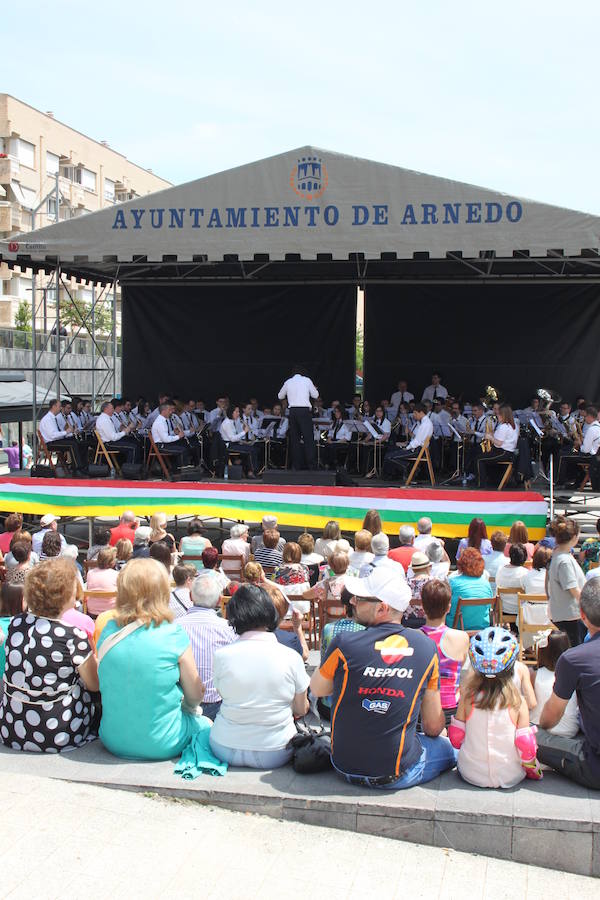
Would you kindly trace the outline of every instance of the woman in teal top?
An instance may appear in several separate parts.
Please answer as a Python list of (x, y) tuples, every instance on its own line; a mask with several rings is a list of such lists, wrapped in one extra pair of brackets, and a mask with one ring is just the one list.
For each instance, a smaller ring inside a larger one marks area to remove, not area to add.
[(450, 610), (446, 618), (446, 624), (451, 627), (457, 627), (468, 631), (481, 629), (490, 626), (490, 605), (465, 608), (462, 612), (462, 623), (453, 626), (456, 609), (459, 598), (468, 599), (492, 599), (494, 595), (488, 579), (484, 575), (484, 560), (479, 550), (470, 547), (464, 550), (457, 562), (457, 566), (459, 574), (449, 579), (452, 595)]
[(190, 559), (186, 560), (185, 557), (195, 556), (199, 557), (206, 548), (212, 546), (211, 541), (202, 535), (202, 523), (200, 519), (195, 518), (188, 524), (187, 535), (182, 538), (179, 545), (179, 552), (184, 557), (183, 562), (188, 562), (193, 565), (198, 571), (203, 569), (203, 564), (201, 559)]
[(161, 760), (178, 756), (200, 728), (200, 716), (193, 711), (204, 695), (204, 687), (199, 677), (187, 634), (177, 625), (173, 624), (169, 605), (169, 580), (165, 567), (155, 560), (140, 558), (129, 562), (120, 572), (117, 581), (116, 616), (105, 625), (98, 643), (98, 652), (109, 638), (130, 623), (141, 623), (139, 627), (109, 649), (100, 660), (98, 670), (102, 704), (102, 716), (99, 735), (106, 748), (115, 755), (127, 758)]

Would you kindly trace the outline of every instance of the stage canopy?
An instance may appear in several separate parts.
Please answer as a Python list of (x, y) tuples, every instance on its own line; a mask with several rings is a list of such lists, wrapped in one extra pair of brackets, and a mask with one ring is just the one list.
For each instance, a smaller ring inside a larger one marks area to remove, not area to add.
[(59, 257), (63, 269), (89, 277), (123, 275), (131, 262), (170, 264), (287, 261), (412, 260), (415, 255), (439, 259), (479, 258), (480, 254), (512, 258), (515, 253), (525, 257), (596, 255), (600, 240), (600, 218), (393, 166), (306, 146), (82, 216), (43, 228), (0, 245), (2, 259), (39, 264)]

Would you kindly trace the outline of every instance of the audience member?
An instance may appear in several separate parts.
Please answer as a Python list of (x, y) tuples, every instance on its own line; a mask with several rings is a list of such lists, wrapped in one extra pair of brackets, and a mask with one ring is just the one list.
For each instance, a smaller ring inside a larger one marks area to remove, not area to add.
[(149, 548), (148, 541), (151, 531), (150, 526), (139, 526), (137, 527), (133, 543), (133, 552), (132, 557), (133, 559), (144, 558), (149, 558)]
[(171, 574), (172, 564), (172, 553), (167, 542), (158, 541), (150, 545), (149, 552), (149, 557), (158, 561), (165, 567), (169, 575)]
[(431, 562), (426, 553), (416, 551), (412, 556), (410, 569), (407, 578), (407, 583), (411, 591), (411, 600), (402, 621), (403, 625), (409, 628), (421, 628), (425, 623), (425, 615), (421, 601), (421, 593), (424, 587), (432, 578), (431, 571), (432, 567)]
[(457, 562), (464, 551), (468, 548), (475, 548), (484, 557), (492, 553), (492, 547), (491, 543), (488, 539), (486, 526), (483, 520), (479, 518), (473, 518), (469, 525), (467, 538), (462, 538), (459, 542), (456, 558)]
[[(45, 536), (49, 531), (57, 533), (57, 522), (61, 518), (50, 514), (46, 514), (40, 518), (41, 530), (34, 534), (32, 540), (32, 549), (38, 556), (41, 559), (42, 544)], [(63, 535), (60, 535), (61, 545), (66, 547), (66, 541)]]
[(304, 592), (302, 596), (304, 600), (316, 600), (320, 602), (324, 602), (329, 599), (339, 601), (344, 589), (344, 582), (349, 564), (348, 557), (345, 553), (335, 552), (330, 559), (330, 565), (334, 575), (325, 578), (310, 589)]
[(302, 660), (297, 653), (279, 643), (273, 633), (280, 619), (267, 592), (258, 586), (245, 584), (237, 590), (228, 605), (229, 621), (240, 640), (218, 650), (214, 655), (213, 674), (214, 684), (223, 701), (210, 733), (210, 748), (218, 758), (233, 765), (272, 769), (281, 766), (290, 760), (293, 751), (286, 745), (296, 733), (293, 717), (305, 715), (308, 710), (307, 690), (309, 682)]
[(378, 534), (373, 536), (371, 543), (371, 547), (374, 557), (372, 561), (361, 568), (359, 576), (364, 577), (370, 573), (374, 568), (387, 568), (393, 570), (398, 576), (405, 580), (406, 574), (401, 563), (396, 562), (389, 557), (389, 541), (388, 537), (383, 531)]
[[(274, 632), (276, 639), (283, 645), (288, 647), (301, 655), (304, 662), (308, 662), (309, 654), (309, 649), (303, 629), (303, 615), (295, 609), (290, 612), (289, 600), (277, 589), (276, 592), (268, 591), (271, 600), (276, 610), (280, 623)], [(266, 583), (259, 586), (266, 588)]]
[(547, 591), (549, 602), (549, 616), (558, 629), (566, 632), (573, 647), (581, 643), (585, 636), (585, 629), (580, 617), (579, 599), (581, 591), (585, 583), (585, 576), (572, 554), (573, 549), (577, 544), (579, 537), (579, 528), (575, 520), (562, 516), (557, 516), (552, 523), (552, 527), (556, 542), (547, 571)]
[[(449, 579), (452, 597), (450, 611), (445, 621), (449, 626), (453, 627), (459, 598), (470, 599), (492, 600), (494, 593), (490, 585), (488, 578), (484, 576), (484, 562), (480, 551), (473, 547), (467, 547), (457, 561), (458, 574)], [(490, 605), (473, 607), (465, 607), (462, 611), (462, 623), (460, 627), (466, 631), (484, 628), (490, 625)]]
[[(222, 548), (222, 556), (242, 556), (241, 569), (245, 566), (249, 559), (250, 553), (250, 546), (248, 543), (248, 526), (242, 523), (236, 523), (230, 527), (230, 538), (223, 541)], [(239, 561), (223, 559), (222, 564), (222, 568), (225, 573), (229, 575), (240, 571), (240, 566)]]
[(12, 539), (15, 533), (21, 531), (23, 523), (23, 517), (21, 513), (10, 513), (6, 518), (4, 524), (4, 532), (0, 534), (0, 551), (2, 555), (6, 555), (9, 551)]
[(448, 734), (453, 746), (459, 750), (457, 764), (458, 772), (464, 780), (481, 787), (512, 788), (525, 778), (540, 779), (542, 774), (536, 755), (535, 729), (530, 726), (528, 705), (515, 684), (514, 667), (519, 651), (519, 641), (508, 631), (495, 625), (484, 629), (470, 638), (469, 655), (472, 668), (459, 701), (456, 716), (452, 718)]
[(101, 740), (105, 747), (116, 756), (137, 759), (170, 759), (180, 754), (200, 727), (195, 707), (202, 701), (204, 690), (186, 632), (173, 622), (169, 607), (169, 579), (165, 567), (153, 559), (137, 559), (129, 562), (118, 575), (116, 616), (105, 624), (98, 642), (98, 673), (102, 699)]
[(369, 531), (362, 529), (355, 533), (354, 540), (354, 551), (350, 553), (348, 562), (351, 575), (358, 575), (362, 566), (372, 562), (374, 558), (371, 548), (372, 535)]
[[(7, 570), (17, 565), (17, 563), (12, 553), (12, 546), (17, 542), (29, 544), (30, 549), (32, 546), (32, 537), (29, 531), (21, 530), (14, 533), (11, 542), (11, 549), (4, 557), (4, 565)], [(39, 556), (31, 549), (30, 556), (32, 566), (37, 564), (39, 561)]]
[(508, 564), (508, 560), (504, 553), (505, 548), (507, 544), (507, 537), (504, 532), (497, 530), (492, 533), (490, 540), (492, 551), (488, 554), (484, 556), (484, 565), (490, 579), (495, 579), (499, 568)]
[(450, 569), (450, 561), (447, 553), (441, 542), (435, 540), (429, 543), (425, 552), (431, 563), (431, 577), (438, 579), (447, 579)]
[(315, 542), (313, 537), (309, 532), (304, 532), (298, 536), (297, 542), (302, 550), (301, 562), (308, 567), (313, 566), (319, 566), (325, 561), (323, 556), (315, 552)]
[(433, 524), (431, 519), (428, 517), (421, 517), (417, 523), (417, 529), (418, 533), (414, 539), (414, 548), (425, 553), (428, 547), (432, 542), (437, 540), (432, 533)]
[(127, 510), (122, 514), (118, 525), (110, 529), (110, 538), (109, 540), (110, 546), (116, 546), (119, 540), (124, 539), (129, 539), (133, 544), (136, 529), (139, 523), (137, 518), (133, 511)]
[(117, 542), (115, 547), (116, 553), (116, 560), (115, 567), (118, 571), (132, 558), (133, 552), (133, 544), (129, 539), (123, 538)]
[[(376, 569), (366, 578), (348, 578), (345, 585), (353, 598), (356, 620), (367, 627), (364, 632), (340, 633), (331, 641), (326, 658), (311, 678), (311, 692), (318, 697), (332, 696), (332, 704), (335, 708), (335, 737), (332, 743), (332, 761), (336, 769), (349, 783), (389, 789), (405, 788), (431, 780), (455, 764), (455, 754), (448, 740), (439, 736), (445, 725), (439, 690), (439, 663), (436, 645), (420, 631), (404, 628), (400, 621), (410, 602), (410, 588), (392, 570)], [(424, 734), (416, 734), (416, 724), (420, 713)]]
[(520, 544), (525, 548), (526, 554), (526, 559), (531, 560), (533, 556), (534, 546), (529, 540), (528, 531), (523, 521), (517, 520), (512, 524), (507, 542), (504, 551), (504, 555), (508, 558), (511, 546), (515, 544)]
[[(554, 631), (543, 635), (536, 642), (538, 667), (533, 674), (534, 678), (533, 686), (537, 703), (530, 713), (530, 719), (533, 724), (538, 725), (543, 708), (552, 695), (555, 679), (556, 666), (561, 656), (571, 646), (566, 632)], [(548, 729), (549, 734), (560, 735), (569, 738), (574, 738), (579, 732), (579, 714), (576, 694), (572, 693), (560, 718), (556, 725)]]
[(265, 530), (262, 537), (263, 543), (259, 545), (254, 553), (255, 561), (259, 562), (263, 567), (274, 568), (282, 564), (283, 560), (282, 552), (279, 548), (280, 538), (279, 532), (274, 529)]
[(524, 567), (527, 557), (526, 550), (523, 545), (517, 543), (511, 545), (509, 553), (509, 563), (499, 568), (496, 575), (496, 588), (514, 588), (514, 593), (502, 593), (501, 597), (502, 605), (502, 612), (511, 615), (516, 615), (518, 611), (518, 593), (524, 592), (524, 580), (528, 570)]
[[(275, 571), (273, 578), (274, 583), (280, 587), (283, 593), (288, 599), (302, 596), (310, 587), (310, 575), (307, 567), (301, 563), (301, 548), (296, 542), (286, 542), (283, 551), (283, 562)], [(292, 607), (304, 614), (310, 611), (310, 603), (299, 600), (293, 599)]]
[(115, 568), (117, 553), (115, 547), (108, 547), (100, 551), (98, 555), (98, 566), (89, 570), (87, 574), (86, 586), (87, 590), (110, 591), (116, 591), (117, 575), (118, 574)]
[(198, 572), (192, 564), (179, 564), (174, 566), (173, 571), (173, 580), (175, 583), (175, 587), (171, 589), (170, 594), (169, 607), (175, 619), (182, 617), (192, 608), (193, 604), (191, 597), (191, 589), (193, 582)]
[(80, 608), (83, 595), (83, 586), (79, 576), (77, 580), (75, 606), (69, 608), (61, 614), (61, 620), (72, 626), (80, 629), (86, 633), (90, 642), (90, 647), (95, 648), (94, 634), (95, 626), (94, 622), (90, 616), (82, 612)]
[(12, 749), (42, 752), (59, 752), (76, 747), (95, 736), (93, 721), (95, 709), (90, 693), (98, 690), (97, 662), (85, 632), (60, 620), (65, 612), (74, 606), (77, 590), (77, 574), (73, 563), (63, 559), (52, 559), (40, 563), (26, 574), (24, 600), (28, 611), (14, 616), (9, 626), (5, 645), (6, 659), (4, 678), (5, 688), (0, 707), (0, 740)]
[(45, 533), (41, 548), (40, 559), (44, 560), (48, 558), (54, 558), (60, 556), (63, 548), (63, 544), (61, 540), (62, 536), (55, 532), (50, 530)]
[(527, 594), (545, 594), (546, 572), (553, 552), (550, 548), (537, 545), (534, 551), (532, 561), (532, 567), (523, 577), (523, 591)]
[[(542, 763), (589, 788), (600, 789), (600, 654), (598, 650), (600, 639), (600, 581), (593, 579), (585, 584), (580, 594), (580, 605), (582, 620), (590, 635), (590, 639), (565, 651), (556, 662), (555, 679), (553, 690), (540, 715), (538, 736), (538, 757)], [(582, 734), (572, 738), (549, 733), (561, 720), (574, 692), (577, 697)], [(556, 540), (564, 539), (565, 535), (561, 534)]]
[(218, 550), (212, 546), (206, 548), (202, 553), (202, 558), (203, 568), (198, 573), (198, 577), (215, 579), (222, 593), (228, 589), (231, 583), (229, 579), (223, 572), (219, 566), (219, 557)]
[(207, 548), (212, 546), (211, 541), (202, 534), (202, 521), (198, 518), (194, 518), (188, 523), (187, 530), (187, 535), (181, 538), (179, 546), (179, 551), (185, 562), (189, 562), (199, 571), (203, 566), (201, 558), (185, 560), (185, 557), (201, 557), (203, 551)]
[(88, 550), (86, 557), (88, 561), (97, 559), (98, 553), (110, 545), (111, 531), (103, 526), (93, 528), (92, 544)]
[(327, 560), (334, 549), (334, 545), (340, 538), (341, 534), (338, 522), (334, 520), (330, 520), (324, 527), (322, 536), (318, 538), (315, 544), (315, 552), (321, 555)]
[(413, 554), (417, 551), (414, 546), (415, 534), (414, 528), (409, 525), (402, 525), (399, 530), (399, 538), (400, 546), (390, 551), (388, 555), (392, 560), (401, 564), (406, 574), (410, 565)]
[(156, 512), (151, 516), (149, 524), (150, 528), (150, 534), (148, 540), (150, 547), (154, 544), (161, 542), (166, 544), (172, 553), (175, 548), (175, 540), (172, 534), (166, 531), (166, 527), (168, 520), (165, 512)]
[[(275, 515), (264, 515), (262, 521), (262, 530), (261, 534), (253, 536), (251, 542), (251, 552), (256, 557), (256, 551), (260, 548), (264, 546), (263, 540), (265, 531), (277, 531), (278, 520)], [(286, 543), (284, 538), (279, 535), (277, 549), (281, 552), (283, 551), (283, 547)]]
[(595, 569), (590, 570), (590, 564), (600, 562), (600, 517), (596, 519), (596, 528), (597, 534), (585, 539), (582, 545), (578, 556), (578, 560), (581, 566), (583, 571), (586, 576), (589, 571), (595, 571)]
[[(329, 647), (333, 639), (339, 634), (363, 631), (366, 627), (355, 620), (355, 609), (352, 596), (345, 587), (341, 594), (340, 601), (343, 605), (345, 610), (345, 617), (325, 624), (322, 630), (321, 637), (320, 659), (322, 665), (327, 656)], [(331, 699), (331, 695), (317, 698), (317, 707), (320, 717), (329, 721), (331, 716)]]
[(380, 515), (377, 510), (371, 509), (365, 515), (362, 525), (362, 530), (368, 531), (373, 537), (382, 532), (382, 524)]
[(440, 670), (440, 698), (445, 717), (446, 727), (450, 724), (450, 716), (455, 713), (460, 695), (460, 673), (466, 659), (469, 647), (469, 637), (466, 632), (449, 628), (445, 621), (451, 606), (451, 589), (447, 580), (430, 579), (424, 586), (421, 593), (421, 602), (426, 620), (421, 630), (437, 645)]
[(11, 552), (16, 563), (16, 565), (8, 569), (6, 573), (5, 580), (6, 584), (24, 584), (26, 574), (32, 566), (31, 557), (31, 544), (24, 541), (18, 541), (11, 545)]
[(188, 636), (196, 665), (205, 690), (203, 702), (203, 714), (213, 721), (221, 705), (221, 697), (213, 683), (213, 661), (215, 651), (234, 642), (237, 638), (235, 633), (227, 621), (217, 614), (221, 592), (220, 588), (216, 580), (209, 578), (197, 578), (191, 584), (191, 608), (179, 619), (179, 623)]

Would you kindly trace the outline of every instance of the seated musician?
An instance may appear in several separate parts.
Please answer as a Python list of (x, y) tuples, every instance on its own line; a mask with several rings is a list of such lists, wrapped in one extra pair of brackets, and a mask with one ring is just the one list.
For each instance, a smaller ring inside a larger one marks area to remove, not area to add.
[(433, 426), (427, 415), (423, 404), (417, 403), (414, 408), (413, 416), (417, 424), (414, 430), (410, 441), (405, 447), (402, 442), (395, 442), (389, 446), (384, 459), (383, 476), (385, 480), (392, 480), (397, 477), (399, 467), (406, 476), (406, 467), (414, 458), (419, 453), (420, 449), (433, 434)]
[(151, 429), (152, 437), (160, 452), (164, 454), (174, 456), (177, 460), (178, 465), (185, 464), (189, 459), (191, 455), (189, 444), (185, 440), (183, 432), (179, 427), (175, 428), (171, 420), (171, 416), (174, 411), (174, 405), (170, 402), (162, 402), (159, 408), (159, 414), (152, 423)]
[(546, 433), (542, 441), (542, 459), (545, 471), (548, 472), (550, 456), (553, 458), (554, 469), (557, 473), (561, 455), (572, 451), (574, 439), (578, 437), (577, 420), (572, 411), (571, 404), (567, 401), (561, 401), (558, 414), (554, 415), (546, 429)]
[(48, 411), (41, 419), (39, 425), (40, 433), (49, 451), (68, 451), (71, 457), (74, 473), (87, 474), (88, 461), (87, 456), (87, 445), (76, 440), (72, 428), (66, 420), (63, 428), (59, 427), (57, 419), (61, 408), (61, 402), (57, 399), (50, 402)]
[[(461, 438), (470, 430), (470, 425), (467, 418), (461, 409), (460, 402), (453, 399), (450, 405), (450, 416), (449, 425), (454, 430), (451, 431), (452, 437), (450, 461), (450, 465), (453, 470), (458, 469), (458, 449), (461, 444)], [(456, 437), (455, 431), (460, 437)]]
[(582, 437), (577, 436), (574, 441), (572, 451), (561, 453), (557, 475), (557, 481), (558, 485), (564, 485), (571, 481), (575, 482), (579, 477), (577, 473), (577, 463), (588, 462), (593, 464), (590, 469), (591, 480), (596, 481), (596, 472), (597, 456), (600, 445), (600, 425), (597, 408), (593, 406), (587, 406), (585, 413), (585, 420), (584, 433)]
[(442, 468), (444, 444), (444, 439), (450, 440), (453, 436), (448, 426), (451, 416), (443, 403), (441, 398), (437, 397), (433, 403), (433, 410), (430, 417), (433, 427), (433, 434), (430, 446), (431, 457), (434, 468), (438, 469)]
[(269, 456), (270, 464), (280, 468), (285, 467), (287, 443), (287, 435), (289, 427), (289, 420), (283, 416), (283, 411), (280, 403), (275, 403), (270, 414), (273, 418), (277, 418), (281, 421), (272, 422), (265, 428), (260, 431), (262, 437), (268, 439), (269, 443)]
[(259, 424), (264, 417), (264, 410), (261, 411), (259, 408), (258, 399), (255, 397), (250, 397), (249, 403), (252, 409), (252, 415), (254, 419), (258, 420)]
[[(373, 477), (378, 474), (377, 469), (377, 464), (381, 463), (392, 429), (391, 423), (385, 415), (385, 410), (383, 405), (378, 405), (375, 410), (375, 415), (371, 421), (365, 420), (364, 424), (368, 432), (365, 436), (362, 443), (363, 447), (366, 451), (362, 456), (364, 462), (364, 466), (363, 470), (366, 474), (367, 478)], [(375, 454), (377, 446), (377, 459)]]
[(489, 467), (502, 462), (513, 462), (519, 435), (519, 429), (515, 424), (512, 409), (508, 404), (501, 404), (498, 409), (498, 422), (490, 439), (492, 445), (489, 453), (481, 453), (477, 462), (478, 479), (480, 488), (486, 488), (490, 486), (490, 476)]
[(340, 406), (336, 406), (334, 410), (332, 423), (326, 435), (326, 441), (322, 449), (322, 460), (326, 468), (335, 469), (338, 464), (344, 465), (348, 454), (349, 444), (352, 434), (344, 422), (344, 416), (345, 410)]
[(116, 427), (114, 423), (114, 407), (111, 401), (106, 401), (101, 406), (101, 411), (95, 423), (95, 429), (99, 434), (106, 449), (110, 451), (116, 451), (123, 454), (127, 463), (135, 463), (141, 461), (141, 447), (137, 441), (129, 436), (134, 427), (133, 425)]
[(481, 454), (481, 442), (488, 437), (491, 430), (493, 421), (483, 402), (479, 400), (472, 404), (472, 428), (471, 426), (472, 438), (471, 443), (465, 448), (465, 471), (467, 474), (467, 480), (471, 481), (475, 480), (475, 473), (477, 460)]
[(242, 457), (242, 462), (248, 478), (255, 478), (259, 467), (258, 460), (258, 451), (249, 426), (242, 421), (240, 408), (237, 404), (230, 408), (219, 429), (220, 435), (225, 445), (226, 452), (225, 463), (230, 452), (239, 453)]

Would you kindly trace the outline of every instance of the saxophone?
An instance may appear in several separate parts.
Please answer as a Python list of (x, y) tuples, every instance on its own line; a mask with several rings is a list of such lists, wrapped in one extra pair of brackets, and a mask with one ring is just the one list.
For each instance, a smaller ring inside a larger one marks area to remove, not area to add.
[(492, 438), (495, 429), (493, 421), (491, 416), (486, 419), (485, 428), (486, 437), (481, 441), (481, 453), (487, 453), (491, 452), (493, 445)]

